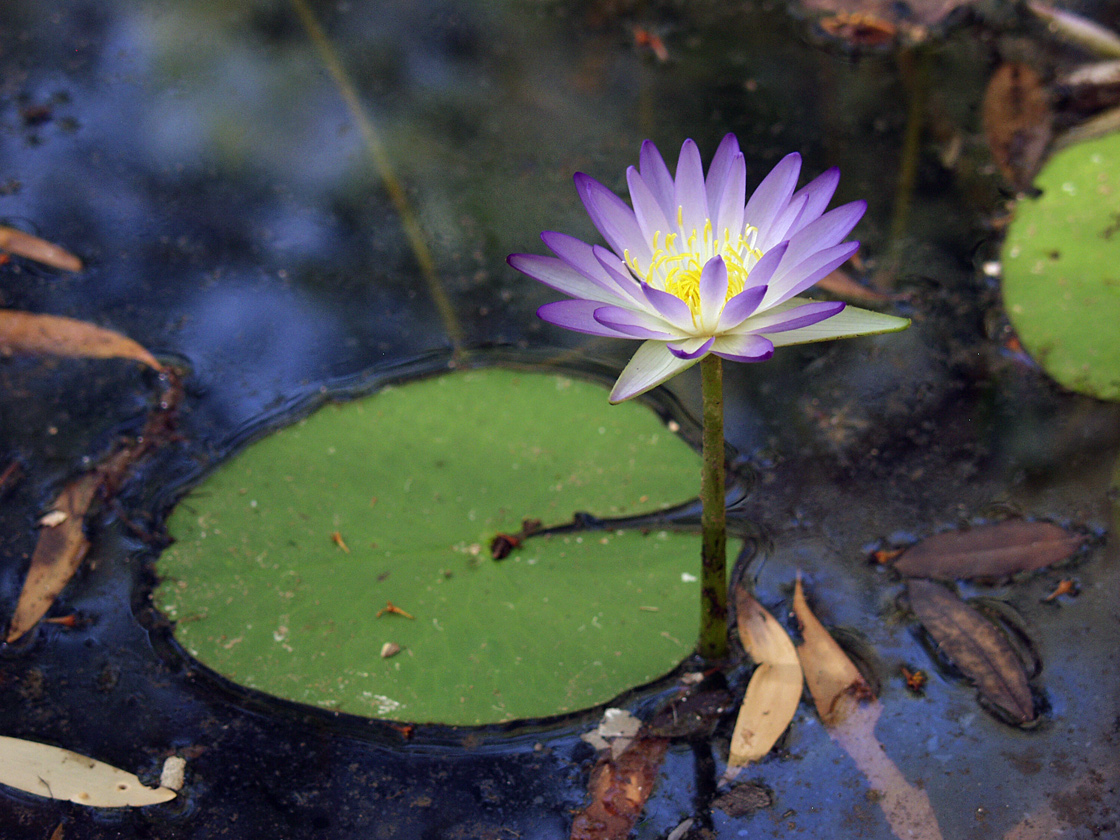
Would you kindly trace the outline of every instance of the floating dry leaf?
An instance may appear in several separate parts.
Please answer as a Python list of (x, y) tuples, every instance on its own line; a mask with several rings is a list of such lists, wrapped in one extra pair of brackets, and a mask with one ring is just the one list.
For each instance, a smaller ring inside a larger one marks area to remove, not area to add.
[(907, 584), (911, 608), (939, 648), (976, 686), (985, 699), (1018, 723), (1034, 721), (1036, 714), (1027, 675), (1022, 661), (1003, 633), (992, 623), (943, 586), (927, 580), (911, 579)]
[(1026, 64), (1013, 62), (1001, 65), (990, 80), (983, 101), (982, 110), (984, 131), (992, 155), (1004, 176), (1019, 191), (1029, 187), (1038, 171), (1045, 151), (1052, 135), (1052, 114), (1049, 95), (1039, 75)]
[(667, 739), (643, 736), (640, 732), (631, 745), (617, 758), (604, 753), (592, 771), (589, 786), (590, 802), (584, 810), (574, 816), (570, 837), (574, 840), (626, 840), (641, 814), (655, 782), (669, 744)]
[(0, 309), (0, 353), (9, 354), (22, 353), (26, 354), (94, 358), (123, 358), (132, 359), (161, 372), (165, 370), (151, 353), (138, 343), (116, 332), (82, 321), (65, 317)]
[(792, 641), (780, 624), (741, 586), (735, 591), (738, 632), (745, 650), (758, 665), (751, 677), (735, 726), (730, 746), (729, 767), (738, 767), (760, 759), (768, 753), (791, 722), (800, 701), (803, 682), (802, 668)]
[(808, 607), (799, 574), (795, 586), (793, 610), (801, 628), (803, 642), (796, 648), (810, 693), (814, 699), (819, 716), (826, 726), (832, 726), (842, 721), (853, 704), (840, 702), (845, 696), (860, 701), (874, 699), (874, 693), (859, 671)]
[(168, 384), (159, 399), (158, 408), (151, 412), (140, 435), (108, 457), (94, 469), (77, 477), (66, 486), (52, 507), (53, 516), (49, 521), (58, 523), (41, 529), (23, 587), (8, 629), (6, 641), (12, 643), (37, 624), (78, 569), (90, 545), (83, 529), (85, 517), (94, 499), (99, 493), (105, 498), (112, 497), (134, 463), (174, 436), (174, 417), (183, 392), (177, 375), (168, 370), (166, 377)]
[(10, 644), (39, 622), (80, 565), (90, 546), (83, 529), (85, 515), (101, 483), (102, 477), (96, 470), (80, 476), (65, 487), (53, 506), (53, 512), (65, 514), (64, 519), (53, 527), (44, 527), (39, 536), (21, 594), (11, 621), (6, 639)]
[(69, 801), (93, 807), (113, 807), (144, 806), (168, 801), (176, 797), (175, 792), (166, 788), (147, 788), (133, 774), (75, 752), (36, 742), (0, 736), (0, 782), (23, 791), (52, 799)]
[(1067, 559), (1083, 544), (1083, 538), (1052, 523), (1013, 520), (1000, 523), (941, 533), (925, 539), (906, 550), (895, 565), (896, 570), (906, 576), (947, 580), (1002, 577), (1025, 571), (1033, 571)]
[(83, 268), (81, 260), (58, 246), (14, 228), (0, 226), (0, 249), (53, 267), (73, 272), (79, 272)]
[(849, 755), (868, 781), (893, 832), (905, 840), (943, 840), (937, 820), (926, 792), (908, 782), (873, 733), (883, 708), (858, 670), (808, 607), (799, 576), (795, 587), (794, 611), (802, 629), (803, 643), (797, 648), (809, 687), (820, 716), (830, 735)]

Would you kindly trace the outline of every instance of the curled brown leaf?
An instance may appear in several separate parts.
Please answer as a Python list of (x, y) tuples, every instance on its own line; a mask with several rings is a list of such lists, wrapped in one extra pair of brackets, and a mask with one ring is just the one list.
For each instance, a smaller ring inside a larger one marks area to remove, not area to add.
[(125, 358), (132, 359), (161, 372), (165, 369), (148, 350), (133, 340), (116, 332), (82, 321), (65, 317), (0, 309), (0, 353), (9, 354), (53, 355), (57, 356), (95, 358)]

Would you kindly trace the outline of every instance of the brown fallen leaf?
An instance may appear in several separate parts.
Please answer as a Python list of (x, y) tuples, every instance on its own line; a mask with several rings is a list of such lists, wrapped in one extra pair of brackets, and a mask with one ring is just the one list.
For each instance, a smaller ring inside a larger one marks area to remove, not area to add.
[(80, 272), (83, 267), (81, 260), (58, 246), (14, 228), (0, 226), (0, 249), (53, 267), (73, 272)]
[(853, 705), (842, 702), (842, 698), (849, 696), (857, 701), (874, 700), (874, 693), (862, 675), (809, 608), (803, 590), (799, 574), (795, 586), (793, 610), (801, 628), (803, 642), (796, 649), (811, 694), (822, 722), (827, 726), (838, 724)]
[(37, 624), (79, 567), (90, 546), (83, 529), (85, 518), (95, 497), (112, 498), (133, 464), (175, 436), (175, 417), (182, 394), (182, 386), (176, 374), (168, 369), (165, 373), (166, 386), (139, 436), (114, 452), (94, 469), (75, 478), (63, 490), (51, 509), (66, 516), (49, 519), (59, 524), (42, 527), (32, 558), (5, 640), (11, 644)]
[(824, 13), (819, 22), (824, 31), (854, 47), (881, 47), (897, 41), (913, 44), (928, 40), (931, 30), (941, 29), (956, 8), (971, 4), (974, 0), (910, 0), (904, 7), (889, 0), (801, 0), (796, 4), (808, 12)]
[(1066, 560), (1080, 547), (1085, 539), (1052, 523), (1015, 520), (934, 535), (908, 548), (894, 566), (897, 571), (906, 576), (947, 580), (1003, 577), (1025, 571), (1032, 571)]
[(760, 759), (768, 753), (789, 725), (800, 701), (803, 682), (802, 670), (796, 651), (788, 634), (754, 597), (741, 586), (735, 590), (737, 626), (740, 638), (746, 651), (758, 665), (751, 677), (732, 735), (728, 765), (735, 768)]
[(1039, 75), (1026, 64), (1013, 62), (999, 67), (989, 82), (982, 104), (982, 119), (986, 138), (993, 157), (1003, 174), (1016, 190), (1027, 190), (1034, 179), (1052, 135), (1052, 114), (1049, 95)]
[(6, 639), (9, 643), (18, 639), (41, 619), (78, 568), (88, 551), (89, 543), (83, 529), (85, 515), (101, 483), (101, 476), (96, 470), (80, 476), (65, 487), (52, 508), (67, 515), (57, 526), (43, 528), (33, 554), (23, 589), (10, 623)]
[(590, 803), (573, 820), (570, 836), (572, 840), (625, 840), (640, 817), (655, 782), (669, 744), (668, 739), (644, 736), (640, 731), (628, 748), (615, 759), (606, 751), (592, 770), (589, 786)]
[(94, 358), (123, 358), (132, 359), (161, 372), (165, 370), (149, 351), (133, 340), (113, 331), (82, 321), (65, 317), (0, 309), (0, 354), (22, 354)]
[(912, 610), (940, 649), (964, 675), (975, 684), (983, 698), (1019, 724), (1035, 720), (1036, 714), (1024, 664), (1003, 633), (991, 622), (943, 586), (927, 580), (911, 579), (906, 584)]
[(802, 628), (803, 642), (797, 649), (818, 712), (830, 735), (850, 756), (873, 790), (886, 819), (896, 836), (905, 840), (943, 840), (938, 823), (927, 793), (908, 782), (873, 733), (883, 708), (858, 670), (808, 607), (799, 576), (795, 585), (794, 612)]

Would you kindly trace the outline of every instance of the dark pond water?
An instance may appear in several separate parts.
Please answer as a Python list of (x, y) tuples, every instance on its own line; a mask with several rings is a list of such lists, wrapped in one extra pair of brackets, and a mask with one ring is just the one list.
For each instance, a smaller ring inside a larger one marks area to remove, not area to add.
[[(619, 370), (634, 347), (553, 330), (532, 315), (552, 294), (506, 267), (508, 252), (537, 251), (542, 228), (595, 238), (570, 179), (583, 170), (617, 189), (645, 137), (672, 151), (691, 136), (709, 156), (723, 133), (737, 132), (754, 182), (787, 151), (801, 151), (810, 174), (838, 164), (844, 173), (837, 200), (866, 199), (870, 209), (857, 230), (869, 271), (902, 295), (892, 306), (915, 324), (897, 336), (783, 350), (767, 365), (727, 367), (728, 438), (758, 480), (742, 514), (764, 528), (768, 549), (750, 564), (761, 601), (784, 611), (795, 566), (810, 576), (828, 624), (851, 630), (874, 656), (885, 711), (876, 733), (907, 778), (927, 790), (945, 838), (1109, 837), (1117, 828), (1118, 567), (1115, 546), (1101, 538), (1073, 569), (963, 591), (1006, 600), (1021, 614), (1045, 666), (1034, 685), (1046, 712), (1034, 730), (1013, 729), (981, 709), (970, 687), (938, 671), (898, 607), (899, 582), (866, 562), (869, 551), (963, 523), (1021, 513), (1105, 535), (1117, 518), (1109, 487), (1120, 437), (1117, 407), (1063, 392), (1012, 351), (996, 284), (980, 267), (999, 255), (995, 219), (1007, 199), (980, 135), (978, 106), (987, 77), (1004, 52), (1052, 66), (1066, 55), (1011, 9), (992, 3), (929, 47), (900, 56), (886, 50), (860, 56), (824, 42), (784, 7), (747, 3), (312, 3), (321, 40), (289, 2), (6, 2), (0, 8), (0, 222), (35, 232), (81, 255), (88, 269), (69, 275), (17, 259), (0, 266), (0, 303), (9, 308), (77, 317), (123, 332), (187, 371), (177, 440), (144, 466), (92, 527), (93, 552), (60, 606), (95, 618), (77, 630), (49, 624), (0, 653), (0, 733), (61, 745), (152, 777), (170, 752), (189, 755), (188, 787), (179, 801), (149, 809), (101, 812), (2, 790), (0, 824), (5, 839), (44, 840), (63, 822), (65, 838), (564, 837), (585, 793), (591, 753), (575, 737), (587, 721), (472, 731), (420, 728), (410, 742), (375, 722), (336, 720), (241, 693), (201, 675), (165, 649), (145, 599), (158, 551), (137, 533), (154, 529), (185, 486), (244, 440), (319, 396), (357, 393), (413, 369), (484, 361), (486, 348), (574, 358), (599, 370)], [(155, 379), (129, 362), (0, 358), (0, 458), (22, 466), (0, 509), (0, 615), (14, 609), (42, 511), (65, 481), (140, 429), (157, 391)], [(868, 785), (804, 702), (779, 753), (743, 775), (774, 792), (772, 807), (739, 819), (707, 808), (722, 742), (673, 745), (636, 836), (664, 837), (687, 817), (716, 837), (892, 837)], [(921, 75), (928, 85), (913, 194), (898, 196), (909, 97)], [(931, 671), (932, 686), (922, 698), (908, 694), (897, 672), (903, 663)], [(698, 377), (686, 373), (668, 387), (687, 409), (698, 408)], [(1063, 574), (1080, 582), (1078, 598), (1042, 603)], [(636, 28), (662, 37), (668, 62), (635, 40)], [(402, 188), (404, 218), (384, 182), (387, 165)], [(1099, 20), (1120, 19), (1120, 6), (1085, 7)]]

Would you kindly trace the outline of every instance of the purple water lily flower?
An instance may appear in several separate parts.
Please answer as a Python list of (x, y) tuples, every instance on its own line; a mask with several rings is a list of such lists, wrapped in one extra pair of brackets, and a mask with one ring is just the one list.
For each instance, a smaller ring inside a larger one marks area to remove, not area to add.
[(683, 143), (674, 178), (652, 141), (643, 142), (638, 167), (626, 171), (632, 208), (598, 181), (581, 173), (575, 176), (575, 185), (593, 222), (610, 247), (591, 245), (562, 233), (546, 232), (541, 237), (555, 257), (514, 253), (508, 260), (514, 268), (573, 298), (541, 306), (537, 315), (551, 323), (586, 334), (645, 340), (614, 385), (610, 399), (615, 404), (646, 392), (713, 353), (727, 360), (749, 362), (768, 360), (777, 346), (904, 329), (908, 320), (830, 302), (813, 302), (798, 296), (848, 259), (859, 245), (845, 239), (867, 209), (861, 200), (824, 212), (838, 185), (839, 170), (830, 169), (797, 191), (801, 160), (795, 152), (782, 159), (746, 201), (746, 164), (734, 135), (728, 134), (720, 144), (705, 177), (697, 145), (691, 139)]

